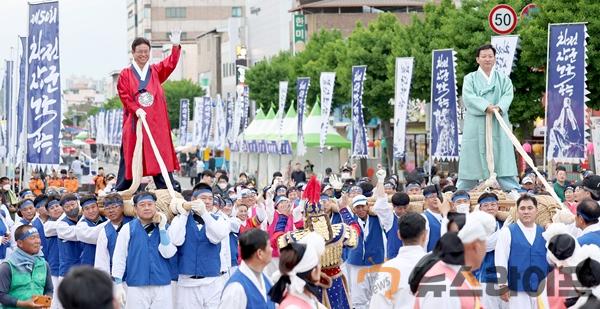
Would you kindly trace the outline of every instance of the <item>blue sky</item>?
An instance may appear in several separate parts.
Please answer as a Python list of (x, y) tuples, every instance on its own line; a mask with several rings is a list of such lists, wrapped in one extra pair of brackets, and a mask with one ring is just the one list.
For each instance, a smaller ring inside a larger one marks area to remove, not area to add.
[[(59, 0), (59, 7), (61, 72), (62, 79), (74, 75), (88, 76), (97, 79), (108, 77), (108, 73), (113, 70), (118, 70), (124, 67), (128, 61), (127, 51), (126, 6), (126, 0)], [(17, 47), (17, 35), (26, 35), (28, 7), (26, 0), (0, 0), (0, 60), (11, 58), (11, 47)]]

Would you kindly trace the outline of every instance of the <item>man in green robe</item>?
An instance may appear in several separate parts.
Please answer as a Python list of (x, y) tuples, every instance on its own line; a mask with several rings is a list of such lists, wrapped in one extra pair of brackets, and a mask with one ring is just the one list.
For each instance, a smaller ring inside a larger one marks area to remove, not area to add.
[[(509, 77), (494, 68), (496, 61), (496, 49), (491, 45), (484, 45), (477, 50), (476, 60), (479, 65), (478, 71), (469, 73), (464, 77), (462, 94), (464, 104), (466, 108), (459, 163), (459, 172), (457, 186), (458, 190), (471, 190), (481, 181), (487, 180), (490, 176), (486, 159), (486, 114), (492, 114), (495, 109), (501, 114), (506, 124), (510, 127), (508, 113), (513, 97), (513, 86)], [(517, 169), (513, 145), (494, 117), (492, 126), (493, 138), (494, 165), (497, 176), (497, 180), (503, 190), (508, 191), (519, 189), (519, 185), (516, 178), (517, 174)]]

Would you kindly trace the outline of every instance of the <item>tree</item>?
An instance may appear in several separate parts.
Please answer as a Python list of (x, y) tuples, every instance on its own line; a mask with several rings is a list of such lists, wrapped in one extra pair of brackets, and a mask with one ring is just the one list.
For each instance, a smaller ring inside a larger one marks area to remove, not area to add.
[(190, 80), (181, 80), (177, 81), (168, 81), (163, 84), (163, 88), (167, 103), (167, 109), (170, 122), (172, 128), (179, 128), (180, 99), (186, 98), (193, 102), (194, 98), (203, 96), (204, 92), (201, 87)]
[(291, 101), (293, 91), (295, 83), (295, 78), (292, 84), (291, 76), (295, 76), (292, 64), (292, 56), (290, 52), (281, 52), (270, 59), (266, 59), (258, 62), (246, 72), (246, 81), (250, 90), (250, 100), (256, 101), (258, 107), (266, 112), (276, 102), (278, 102), (279, 85), (279, 81), (289, 81), (287, 101)]

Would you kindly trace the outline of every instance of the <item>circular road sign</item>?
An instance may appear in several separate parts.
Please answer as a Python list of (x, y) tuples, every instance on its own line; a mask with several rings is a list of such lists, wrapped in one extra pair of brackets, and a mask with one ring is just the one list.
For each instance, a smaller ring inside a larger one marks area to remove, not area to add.
[(494, 7), (490, 12), (488, 18), (489, 24), (491, 28), (495, 33), (503, 35), (511, 33), (516, 27), (517, 23), (517, 14), (514, 9), (510, 6), (505, 4), (499, 4)]

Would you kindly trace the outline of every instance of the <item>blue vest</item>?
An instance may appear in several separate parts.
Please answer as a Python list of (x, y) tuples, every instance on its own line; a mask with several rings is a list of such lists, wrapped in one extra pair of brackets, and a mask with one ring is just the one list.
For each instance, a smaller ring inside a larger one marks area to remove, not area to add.
[(549, 266), (546, 260), (546, 252), (545, 241), (542, 236), (543, 228), (536, 225), (536, 236), (533, 245), (530, 245), (518, 224), (514, 223), (509, 226), (511, 237), (510, 253), (508, 261), (508, 285), (510, 290), (515, 291), (522, 291), (533, 292), (537, 291), (539, 284), (546, 276), (549, 270)]
[[(95, 259), (96, 245), (94, 244), (90, 244), (82, 242), (81, 243), (82, 247), (81, 264), (94, 266)], [(89, 227), (93, 227), (98, 225), (97, 224), (91, 221), (86, 218), (83, 218), (84, 222), (86, 222)], [(105, 219), (101, 217), (100, 217), (101, 222)]]
[(439, 220), (433, 215), (428, 211), (427, 210), (424, 212), (428, 222), (429, 228), (429, 236), (427, 246), (427, 252), (432, 252), (435, 247), (438, 241), (441, 237), (441, 224)]
[(59, 268), (60, 264), (59, 255), (59, 244), (60, 242), (57, 236), (52, 236), (50, 237), (46, 237), (46, 242), (48, 247), (47, 250), (48, 254), (45, 257), (49, 265), (51, 276), (59, 276)]
[(231, 266), (238, 266), (238, 241), (239, 233), (230, 232), (229, 235), (230, 254), (231, 256)]
[(590, 232), (583, 235), (578, 238), (577, 240), (581, 246), (591, 244), (595, 245), (600, 247), (600, 231), (593, 231), (595, 232)]
[[(1, 244), (0, 242), (0, 259), (5, 259), (6, 257), (6, 251), (10, 243), (5, 244)], [(6, 235), (8, 230), (3, 220), (0, 220), (0, 235), (4, 236), (5, 235)]]
[[(495, 265), (495, 251), (493, 250), (486, 253), (479, 269), (474, 272), (474, 276), (481, 282), (493, 283), (497, 283), (497, 277)], [(497, 226), (496, 231), (503, 227), (503, 221), (497, 221)]]
[(354, 265), (359, 265), (368, 266), (384, 263), (385, 247), (381, 227), (378, 216), (368, 216), (369, 229), (369, 233), (365, 241), (364, 237), (363, 228), (359, 222), (359, 224), (361, 231), (356, 248), (350, 250), (348, 261), (349, 264)]
[[(241, 271), (237, 270), (231, 277), (226, 284), (225, 287), (231, 283), (236, 282), (242, 285), (247, 299), (246, 309), (275, 309), (275, 305), (270, 299), (267, 294), (266, 300), (257, 288), (250, 279), (245, 276)], [(267, 278), (263, 273), (262, 276), (264, 281), (267, 293), (272, 287)]]
[[(66, 274), (72, 266), (81, 265), (81, 259), (82, 247), (80, 241), (71, 241), (59, 239), (58, 245), (59, 249), (59, 276), (65, 276)], [(76, 222), (71, 221), (68, 217), (65, 217), (61, 220), (65, 222), (70, 226), (75, 226)]]
[(387, 241), (386, 248), (387, 251), (386, 256), (387, 259), (391, 259), (396, 257), (398, 253), (400, 248), (403, 244), (401, 239), (400, 239), (398, 234), (399, 230), (399, 221), (398, 216), (394, 215), (393, 223), (391, 228), (386, 234)]
[[(192, 215), (189, 215), (186, 224), (186, 235), (184, 243), (179, 247), (177, 252), (178, 256), (178, 266), (180, 275), (212, 277), (216, 277), (220, 275), (220, 257), (221, 243), (215, 244), (210, 243), (206, 235), (206, 228), (204, 225), (199, 231), (197, 225)], [(216, 220), (217, 215), (213, 215)]]
[[(331, 224), (334, 224), (343, 223), (342, 217), (341, 216), (339, 212), (332, 212), (331, 215)], [(342, 249), (342, 261), (346, 261), (348, 257), (349, 253), (351, 249), (349, 247), (345, 246)]]
[(126, 261), (126, 275), (124, 280), (128, 286), (160, 286), (169, 285), (171, 276), (170, 271), (169, 260), (162, 257), (158, 249), (160, 241), (159, 229), (155, 227), (150, 236), (146, 232), (138, 219), (135, 219), (128, 223), (130, 230), (130, 238), (128, 246), (128, 253)]
[[(118, 238), (118, 233), (117, 231), (111, 223), (107, 224), (106, 224), (104, 229), (107, 240), (107, 249), (109, 253), (110, 260), (109, 262), (111, 271), (112, 269), (112, 260), (116, 244), (117, 236)], [(122, 222), (121, 227), (126, 224), (133, 220), (133, 217), (128, 216), (124, 216)]]

